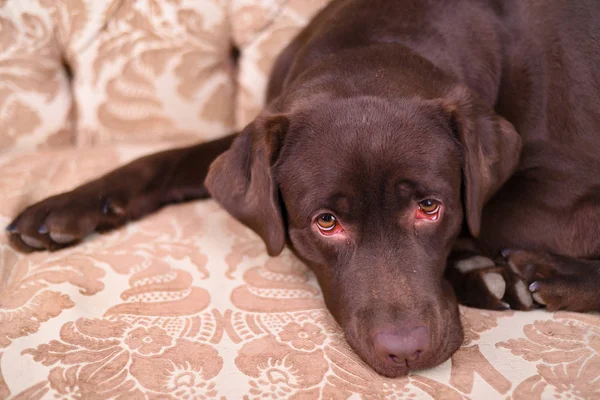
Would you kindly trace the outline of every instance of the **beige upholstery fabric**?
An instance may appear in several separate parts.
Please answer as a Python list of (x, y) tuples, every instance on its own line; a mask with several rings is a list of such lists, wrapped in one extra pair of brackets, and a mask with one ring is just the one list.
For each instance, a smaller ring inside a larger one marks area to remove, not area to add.
[(78, 138), (81, 144), (136, 143), (169, 139), (174, 140), (210, 139), (229, 133), (233, 128), (234, 83), (232, 66), (229, 60), (230, 40), (225, 2), (216, 0), (141, 1), (113, 0), (109, 7), (100, 14), (104, 17), (102, 28), (85, 48), (70, 51), (72, 62), (78, 75), (73, 87), (79, 113)]
[(314, 14), (326, 4), (328, 0), (271, 0), (267, 1), (245, 0), (239, 0), (232, 3), (238, 6), (235, 21), (252, 21), (262, 15), (269, 15), (269, 10), (265, 5), (284, 3), (269, 23), (257, 23), (253, 29), (242, 29), (246, 24), (237, 27), (237, 23), (232, 24), (233, 34), (234, 39), (243, 52), (239, 64), (240, 72), (238, 76), (239, 87), (237, 96), (236, 121), (237, 128), (241, 129), (255, 117), (260, 111), (265, 99), (265, 89), (271, 67), (279, 53), (306, 24)]
[[(349, 350), (337, 325), (325, 309), (315, 277), (286, 250), (280, 257), (268, 258), (261, 240), (210, 200), (170, 207), (108, 235), (94, 236), (80, 246), (54, 253), (18, 254), (8, 246), (4, 235), (0, 235), (0, 399), (111, 398), (344, 399), (348, 398), (431, 399), (600, 399), (600, 317), (595, 315), (537, 312), (491, 312), (462, 308), (466, 337), (464, 345), (446, 364), (399, 379), (385, 379), (373, 373)], [(71, 188), (130, 159), (170, 145), (179, 140), (208, 139), (247, 122), (259, 110), (269, 69), (277, 52), (324, 2), (319, 0), (191, 0), (106, 2), (102, 1), (0, 0), (0, 140), (5, 151), (0, 156), (0, 225), (5, 226), (17, 212), (30, 203)], [(228, 69), (230, 44), (240, 47), (239, 71)], [(69, 84), (61, 56), (72, 66), (75, 79)]]
[(61, 52), (59, 44), (55, 37), (53, 18), (44, 1), (19, 0), (17, 1), (0, 1), (0, 150), (22, 148), (32, 148), (50, 145), (65, 145), (74, 143), (73, 116), (73, 102), (66, 72), (61, 62)]
[[(230, 61), (230, 36), (226, 1), (212, 0), (126, 0), (96, 1), (72, 0), (57, 2), (50, 0), (9, 0), (0, 10), (0, 74), (0, 128), (0, 147), (28, 147), (72, 143), (84, 146), (113, 143), (145, 143), (163, 140), (194, 140), (215, 138), (230, 132), (234, 126), (234, 100), (235, 86), (233, 65)], [(71, 69), (74, 77), (69, 87), (65, 65)]]

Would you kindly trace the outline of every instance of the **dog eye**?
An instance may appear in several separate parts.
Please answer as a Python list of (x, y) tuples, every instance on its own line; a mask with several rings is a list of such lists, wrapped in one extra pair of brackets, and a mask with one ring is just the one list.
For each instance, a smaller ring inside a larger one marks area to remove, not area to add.
[(337, 220), (334, 215), (333, 215), (329, 213), (324, 213), (322, 214), (321, 214), (317, 217), (316, 222), (319, 228), (323, 231), (331, 231), (335, 228), (337, 224)]
[(422, 212), (428, 215), (430, 215), (434, 214), (438, 212), (440, 207), (440, 203), (438, 201), (431, 199), (427, 199), (420, 202), (419, 203), (419, 207)]

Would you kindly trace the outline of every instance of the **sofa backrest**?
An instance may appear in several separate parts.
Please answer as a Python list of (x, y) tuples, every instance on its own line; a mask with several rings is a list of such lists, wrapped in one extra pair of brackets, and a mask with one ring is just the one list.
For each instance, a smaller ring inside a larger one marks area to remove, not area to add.
[(182, 142), (213, 139), (242, 127), (254, 117), (261, 107), (269, 71), (276, 56), (289, 41), (328, 0), (0, 0), (0, 151), (66, 146), (86, 147), (119, 143)]

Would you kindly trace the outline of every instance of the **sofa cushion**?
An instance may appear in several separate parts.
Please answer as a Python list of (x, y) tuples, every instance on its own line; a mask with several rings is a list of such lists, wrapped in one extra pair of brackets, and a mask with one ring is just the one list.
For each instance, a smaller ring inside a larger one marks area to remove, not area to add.
[[(7, 245), (6, 236), (0, 235), (0, 398), (173, 398), (284, 399), (344, 398), (450, 399), (477, 398), (600, 398), (600, 317), (588, 314), (533, 312), (495, 312), (461, 308), (466, 337), (463, 347), (447, 362), (434, 369), (418, 371), (403, 379), (387, 379), (374, 374), (348, 347), (338, 326), (324, 307), (322, 297), (314, 275), (288, 251), (275, 258), (268, 258), (261, 240), (210, 200), (172, 206), (109, 234), (92, 237), (79, 246), (53, 253), (17, 254)], [(6, 224), (21, 208), (34, 201), (71, 188), (134, 157), (161, 147), (113, 146), (84, 150), (49, 150), (0, 156), (1, 224)]]

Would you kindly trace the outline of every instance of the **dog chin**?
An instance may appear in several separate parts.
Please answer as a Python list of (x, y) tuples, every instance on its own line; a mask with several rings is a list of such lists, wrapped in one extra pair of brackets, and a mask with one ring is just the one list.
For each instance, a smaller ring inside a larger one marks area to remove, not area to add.
[(457, 335), (450, 336), (455, 338), (442, 344), (441, 349), (433, 349), (424, 358), (413, 363), (406, 363), (408, 364), (394, 366), (382, 363), (376, 356), (372, 346), (365, 346), (366, 342), (364, 336), (362, 340), (355, 339), (353, 335), (345, 334), (346, 340), (349, 345), (356, 354), (373, 370), (378, 374), (388, 378), (400, 378), (406, 376), (411, 372), (435, 367), (449, 360), (454, 353), (460, 348), (463, 340), (462, 329), (459, 341)]

